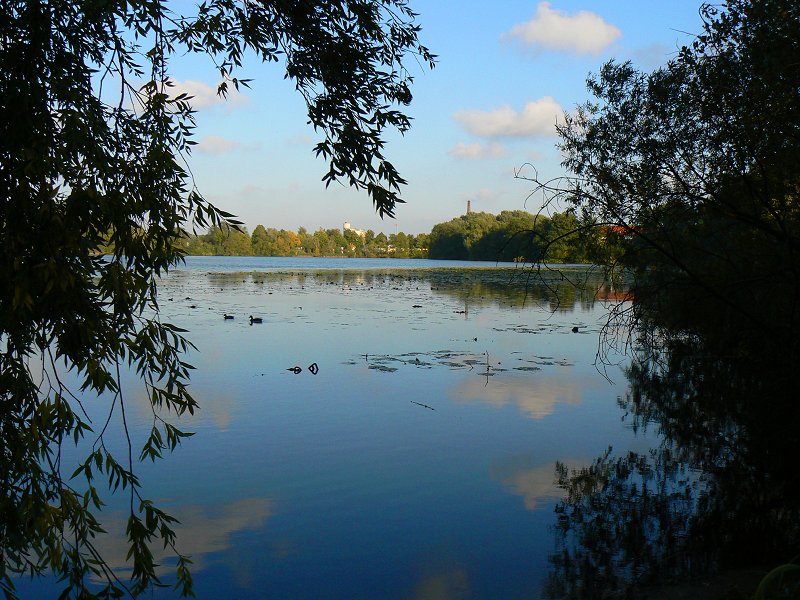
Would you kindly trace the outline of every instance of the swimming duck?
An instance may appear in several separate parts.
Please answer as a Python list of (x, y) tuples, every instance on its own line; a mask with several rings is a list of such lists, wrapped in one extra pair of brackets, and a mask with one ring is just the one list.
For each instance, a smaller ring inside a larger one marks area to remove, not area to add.
[(260, 317), (253, 317), (251, 314), (249, 318), (251, 325), (255, 323), (257, 323), (259, 324), (263, 322), (263, 319)]
[(234, 316), (226, 313), (223, 316), (224, 320), (230, 320), (234, 319)]

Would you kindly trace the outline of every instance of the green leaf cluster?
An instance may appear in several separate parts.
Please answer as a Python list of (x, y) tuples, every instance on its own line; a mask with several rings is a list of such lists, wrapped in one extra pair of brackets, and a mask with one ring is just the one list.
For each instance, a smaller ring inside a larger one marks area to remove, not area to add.
[(244, 227), (235, 228), (224, 225), (220, 227), (213, 227), (205, 234), (188, 234), (180, 243), (181, 249), (188, 255), (241, 256), (292, 256), (357, 257), (427, 258), (428, 234), (415, 235), (398, 232), (389, 236), (369, 230), (362, 235), (351, 230), (319, 229), (312, 234), (302, 227), (296, 232), (283, 229), (268, 228), (258, 224), (250, 236)]
[[(329, 161), (326, 183), (341, 180), (367, 192), (381, 215), (393, 215), (402, 179), (383, 153), (387, 127), (405, 131), (411, 122), (397, 107), (409, 104), (412, 78), (403, 65), (411, 57), (432, 66), (435, 57), (418, 41), (419, 26), (405, 0), (321, 2), (250, 2), (210, 0), (196, 6), (151, 0), (52, 2), (10, 0), (0, 7), (0, 263), (0, 589), (14, 598), (14, 576), (55, 573), (63, 585), (63, 597), (113, 597), (139, 594), (160, 583), (149, 546), (160, 542), (179, 556), (174, 585), (184, 595), (192, 593), (189, 559), (179, 554), (172, 526), (175, 520), (143, 497), (133, 458), (156, 459), (187, 436), (167, 419), (194, 412), (198, 405), (187, 389), (191, 367), (182, 357), (191, 346), (181, 330), (160, 320), (156, 282), (161, 275), (182, 259), (184, 230), (237, 226), (231, 215), (214, 207), (195, 188), (188, 165), (195, 123), (191, 97), (175, 91), (170, 62), (188, 54), (206, 55), (220, 79), (220, 96), (249, 83), (239, 75), (247, 55), (266, 61), (280, 61), (308, 106), (309, 121), (323, 138), (314, 150)], [(122, 581), (99, 553), (94, 539), (104, 532), (94, 514), (103, 504), (103, 491), (129, 494), (128, 557), (132, 564), (131, 580)], [(120, 377), (129, 371), (139, 376), (152, 412), (152, 428), (144, 443), (131, 438), (125, 413), (132, 400), (125, 395)], [(66, 443), (91, 450), (75, 472), (61, 460)], [(105, 444), (111, 430), (120, 431), (128, 449), (123, 459), (115, 458)], [(106, 418), (93, 422), (97, 404), (105, 408)]]
[(800, 292), (800, 209), (799, 198), (800, 114), (800, 10), (795, 2), (730, 0), (723, 5), (702, 6), (703, 32), (664, 66), (650, 73), (639, 72), (629, 63), (608, 62), (587, 84), (595, 99), (578, 108), (559, 129), (565, 167), (573, 174), (561, 180), (539, 184), (550, 199), (570, 203), (584, 220), (616, 230), (623, 253), (610, 257), (609, 266), (622, 266), (635, 276), (633, 295), (638, 299), (636, 319), (654, 319), (673, 331), (714, 336), (723, 352), (747, 352), (749, 348), (764, 347), (790, 364), (800, 350), (800, 317), (795, 309)]
[(431, 232), (429, 240), (429, 257), (433, 259), (476, 260), (480, 261), (586, 263), (593, 261), (592, 249), (603, 244), (599, 237), (601, 232), (582, 225), (573, 213), (533, 214), (519, 210), (502, 212), (498, 215), (482, 212), (471, 212), (444, 223), (436, 224)]

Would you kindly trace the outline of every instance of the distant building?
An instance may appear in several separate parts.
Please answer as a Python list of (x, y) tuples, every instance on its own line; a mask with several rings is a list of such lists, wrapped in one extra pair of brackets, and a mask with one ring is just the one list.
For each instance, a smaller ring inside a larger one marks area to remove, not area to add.
[(351, 231), (356, 234), (363, 238), (365, 237), (367, 232), (359, 229), (353, 228), (349, 222), (345, 222), (343, 225), (343, 230), (346, 231)]

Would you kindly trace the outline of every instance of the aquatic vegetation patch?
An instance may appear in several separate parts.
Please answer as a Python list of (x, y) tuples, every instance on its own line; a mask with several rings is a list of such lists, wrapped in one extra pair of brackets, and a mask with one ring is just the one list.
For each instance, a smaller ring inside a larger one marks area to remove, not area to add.
[[(492, 330), (499, 332), (506, 332), (537, 335), (537, 334), (560, 333), (576, 333), (575, 328), (561, 324), (554, 324), (550, 324), (533, 326), (525, 325), (512, 325), (504, 327), (493, 327)], [(585, 326), (581, 326), (582, 331), (579, 333), (587, 333)]]
[(399, 368), (389, 366), (382, 364), (377, 363), (373, 363), (368, 365), (369, 369), (375, 370), (383, 372), (396, 372)]
[(361, 355), (358, 360), (354, 358), (343, 362), (348, 365), (366, 364), (369, 369), (384, 372), (395, 372), (402, 368), (411, 367), (428, 369), (437, 368), (446, 368), (450, 370), (460, 370), (473, 371), (482, 376), (491, 376), (511, 370), (526, 372), (534, 372), (542, 370), (542, 366), (557, 366), (570, 367), (575, 365), (565, 359), (555, 359), (551, 357), (532, 356), (528, 357), (519, 357), (515, 359), (526, 364), (513, 367), (502, 366), (504, 361), (497, 359), (486, 352), (477, 352), (458, 350), (438, 350), (427, 352), (413, 352), (394, 355)]

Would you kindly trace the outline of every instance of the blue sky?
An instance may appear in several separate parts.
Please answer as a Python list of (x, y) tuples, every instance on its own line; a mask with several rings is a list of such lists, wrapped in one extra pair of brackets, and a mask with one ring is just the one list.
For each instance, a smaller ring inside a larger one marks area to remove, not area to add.
[(411, 0), (411, 7), (419, 13), (423, 43), (440, 58), (432, 72), (414, 64), (407, 65), (414, 76), (414, 100), (409, 111), (414, 120), (409, 134), (390, 136), (386, 155), (409, 182), (402, 192), (406, 204), (398, 205), (396, 220), (379, 219), (367, 195), (335, 184), (326, 189), (320, 179), (328, 166), (311, 152), (317, 138), (306, 122), (305, 106), (278, 66), (249, 61), (240, 76), (253, 78), (251, 88), (222, 102), (214, 97), (218, 74), (209, 62), (177, 57), (171, 67), (178, 85), (195, 93), (198, 144), (189, 161), (199, 190), (220, 208), (238, 215), (250, 231), (257, 225), (295, 230), (340, 227), (346, 220), (356, 227), (383, 232), (428, 233), (433, 225), (463, 214), (469, 199), (475, 211), (538, 210), (540, 198), (528, 198), (530, 185), (514, 178), (515, 170), (530, 162), (544, 177), (562, 174), (553, 123), (590, 98), (585, 88), (586, 77), (609, 59), (630, 60), (643, 70), (651, 70), (668, 60), (701, 29), (697, 0), (554, 0), (547, 2), (512, 0)]

